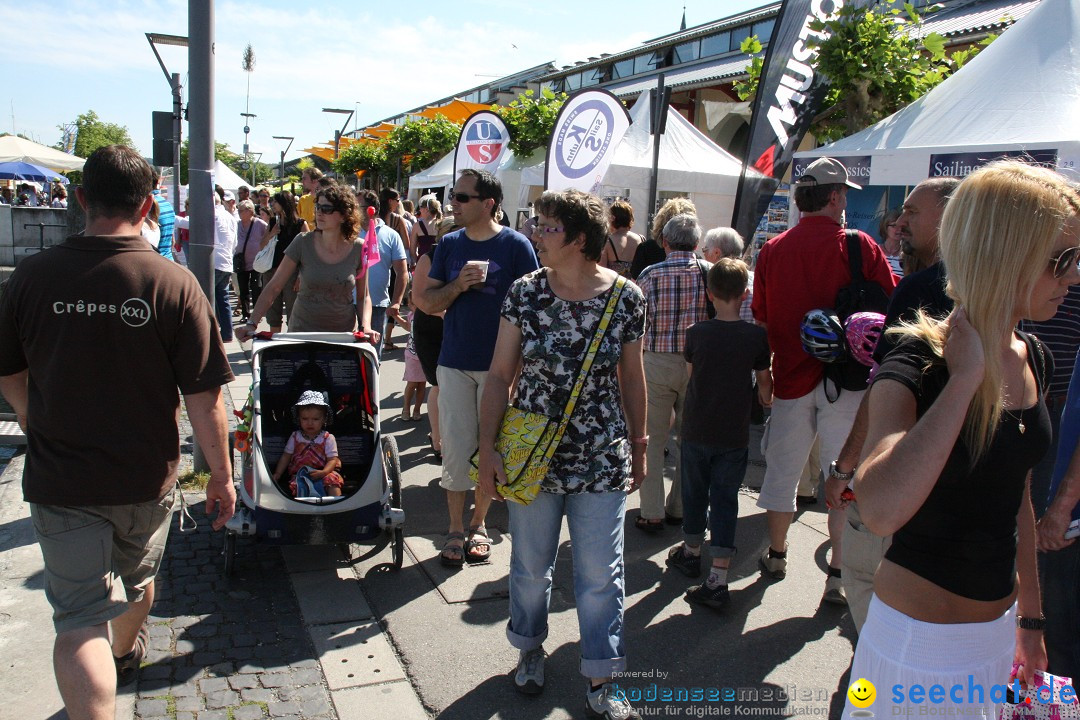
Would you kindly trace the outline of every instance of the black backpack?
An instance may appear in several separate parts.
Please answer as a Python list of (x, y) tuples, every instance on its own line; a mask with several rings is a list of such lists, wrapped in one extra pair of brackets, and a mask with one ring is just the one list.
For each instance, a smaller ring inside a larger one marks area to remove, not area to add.
[[(849, 316), (857, 312), (874, 312), (885, 314), (890, 300), (884, 289), (878, 283), (865, 279), (862, 269), (861, 244), (858, 230), (848, 229), (845, 233), (851, 282), (838, 291), (834, 305), (834, 310), (841, 323), (845, 322)], [(870, 368), (849, 357), (841, 362), (826, 364), (826, 379), (831, 380), (841, 389), (855, 391), (866, 389)]]

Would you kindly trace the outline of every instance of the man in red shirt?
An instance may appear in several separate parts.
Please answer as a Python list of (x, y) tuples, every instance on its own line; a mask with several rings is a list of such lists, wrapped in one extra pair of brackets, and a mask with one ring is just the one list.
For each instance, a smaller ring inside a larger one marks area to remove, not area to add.
[[(836, 458), (851, 427), (864, 391), (839, 390), (831, 383), (826, 397), (823, 364), (802, 350), (799, 324), (807, 311), (834, 307), (838, 291), (851, 282), (843, 220), (849, 188), (862, 189), (848, 179), (846, 168), (835, 159), (822, 158), (812, 163), (795, 183), (794, 199), (802, 215), (798, 225), (767, 242), (760, 252), (756, 265), (752, 308), (756, 321), (766, 327), (773, 355), (774, 397), (766, 455), (767, 471), (757, 505), (767, 511), (770, 547), (759, 561), (765, 573), (780, 580), (786, 573), (787, 534), (796, 508), (797, 483), (816, 438), (820, 438), (821, 458)], [(882, 250), (872, 238), (860, 232), (863, 276), (891, 294), (895, 281)], [(824, 599), (830, 602), (846, 604), (840, 580), (840, 543), (844, 521), (843, 511), (829, 510), (829, 527), (832, 552)]]

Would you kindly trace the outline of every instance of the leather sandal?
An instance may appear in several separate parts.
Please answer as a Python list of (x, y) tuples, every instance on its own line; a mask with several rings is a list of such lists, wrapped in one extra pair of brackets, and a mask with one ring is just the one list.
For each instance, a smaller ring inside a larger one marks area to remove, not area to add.
[(634, 526), (640, 530), (650, 534), (655, 534), (661, 532), (664, 528), (665, 525), (664, 520), (649, 520), (639, 515), (634, 521)]
[[(459, 568), (463, 566), (465, 557), (465, 537), (464, 533), (455, 531), (456, 532), (449, 532), (439, 557), (442, 565), (448, 567), (454, 567)], [(462, 541), (462, 544), (454, 544), (454, 541)]]
[(138, 633), (133, 650), (123, 657), (114, 657), (118, 687), (123, 687), (133, 682), (136, 678), (146, 652), (149, 638), (148, 626), (144, 623)]
[(484, 562), (490, 559), (492, 542), (483, 525), (470, 527), (468, 538), (465, 544), (465, 557), (468, 562)]

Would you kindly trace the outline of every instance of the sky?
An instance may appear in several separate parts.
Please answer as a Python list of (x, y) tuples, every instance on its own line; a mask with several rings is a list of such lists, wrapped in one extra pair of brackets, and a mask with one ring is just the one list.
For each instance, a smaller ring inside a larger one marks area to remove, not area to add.
[[(606, 52), (617, 53), (679, 29), (684, 5), (688, 28), (767, 4), (767, 0), (621, 0), (617, 2), (469, 0), (401, 4), (332, 0), (310, 3), (263, 0), (245, 2), (215, 1), (215, 137), (238, 153), (244, 146), (244, 112), (252, 112), (250, 151), (263, 153), (262, 162), (277, 162), (287, 143), (272, 136), (295, 136), (286, 160), (301, 156), (304, 148), (331, 141), (346, 117), (320, 112), (324, 106), (357, 110), (348, 127), (365, 127), (385, 118), (550, 60), (559, 67)], [(0, 11), (0, 132), (18, 132), (49, 146), (61, 140), (60, 126), (93, 109), (102, 120), (126, 126), (138, 150), (148, 157), (152, 149), (151, 112), (171, 110), (170, 88), (144, 34), (188, 35), (187, 1), (55, 0), (49, 2), (3, 2)], [(187, 85), (187, 49), (158, 46), (166, 67)], [(249, 74), (242, 70), (243, 51), (250, 42), (256, 57), (255, 70)], [(402, 8), (396, 16), (375, 10), (388, 7)]]

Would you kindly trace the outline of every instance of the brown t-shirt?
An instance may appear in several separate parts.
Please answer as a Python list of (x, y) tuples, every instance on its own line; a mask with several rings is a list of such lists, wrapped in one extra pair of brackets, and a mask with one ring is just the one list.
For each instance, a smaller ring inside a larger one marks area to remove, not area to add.
[(193, 275), (182, 267), (158, 255), (142, 237), (78, 237), (22, 261), (4, 287), (0, 299), (0, 377), (28, 369), (28, 447), (23, 483), (24, 499), (35, 503), (76, 506), (142, 503), (162, 497), (175, 483), (180, 452), (178, 430), (179, 394), (203, 393), (233, 379), (213, 312)]

